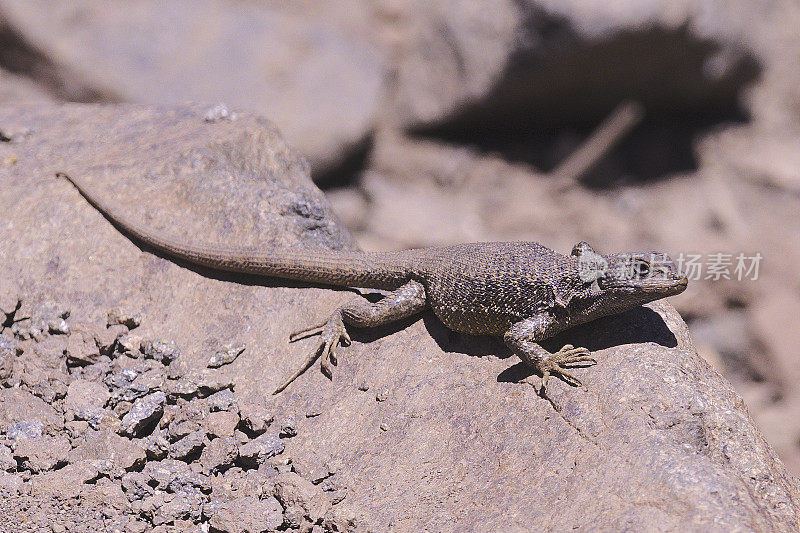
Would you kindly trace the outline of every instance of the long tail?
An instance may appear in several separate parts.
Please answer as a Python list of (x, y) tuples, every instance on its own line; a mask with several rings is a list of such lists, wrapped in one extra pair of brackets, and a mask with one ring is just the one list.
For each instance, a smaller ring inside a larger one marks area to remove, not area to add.
[(229, 247), (200, 244), (186, 244), (152, 232), (140, 223), (115, 209), (81, 180), (61, 172), (56, 175), (70, 181), (87, 201), (102, 213), (123, 232), (142, 242), (171, 256), (194, 264), (225, 271), (255, 274), (325, 284), (390, 289), (396, 288), (408, 279), (408, 270), (403, 265), (403, 253), (372, 253), (317, 250), (302, 248), (277, 248), (267, 249), (252, 247)]

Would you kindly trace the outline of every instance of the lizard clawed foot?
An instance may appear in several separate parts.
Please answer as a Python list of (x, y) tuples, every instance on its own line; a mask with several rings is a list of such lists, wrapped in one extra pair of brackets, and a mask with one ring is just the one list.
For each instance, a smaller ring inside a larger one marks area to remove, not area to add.
[[(564, 381), (573, 386), (582, 386), (581, 381), (566, 369), (576, 367), (581, 368), (594, 365), (598, 362), (589, 355), (589, 350), (581, 347), (577, 348), (569, 344), (561, 348), (558, 352), (551, 354), (540, 361), (537, 366), (542, 375), (540, 383), (540, 392), (545, 390), (550, 376), (554, 374), (560, 376)], [(534, 386), (530, 377), (521, 380)]]
[(337, 364), (335, 350), (339, 344), (349, 345), (351, 340), (343, 322), (341, 312), (337, 311), (324, 323), (290, 334), (290, 343), (301, 339), (318, 334), (320, 335), (320, 342), (316, 349), (312, 352), (298, 371), (273, 392), (273, 395), (278, 394), (313, 365), (316, 360), (321, 357), (321, 370), (327, 377), (332, 379), (332, 366)]

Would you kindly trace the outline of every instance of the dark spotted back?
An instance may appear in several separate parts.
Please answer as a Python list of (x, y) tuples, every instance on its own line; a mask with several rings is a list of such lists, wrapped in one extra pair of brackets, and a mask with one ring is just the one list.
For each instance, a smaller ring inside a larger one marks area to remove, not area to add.
[(529, 242), (474, 243), (417, 251), (412, 275), (425, 285), (429, 304), (443, 323), (453, 330), (477, 334), (502, 335), (512, 323), (551, 308), (555, 300), (555, 289), (575, 267), (573, 258), (559, 254), (537, 243)]

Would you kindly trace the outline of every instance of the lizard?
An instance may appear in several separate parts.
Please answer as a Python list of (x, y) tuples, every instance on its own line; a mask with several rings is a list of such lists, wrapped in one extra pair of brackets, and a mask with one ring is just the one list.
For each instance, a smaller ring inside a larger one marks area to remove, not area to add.
[[(295, 247), (234, 247), (182, 242), (150, 231), (143, 224), (117, 209), (81, 179), (62, 173), (57, 174), (71, 182), (84, 198), (123, 233), (175, 259), (218, 270), (266, 276), (318, 284), (388, 290), (376, 303), (357, 295), (319, 323), (291, 334), (289, 342), (319, 334), (320, 342), (297, 370), (272, 393), (277, 395), (320, 359), (321, 372), (332, 379), (332, 366), (337, 364), (336, 348), (351, 343), (348, 327), (371, 328), (407, 318), (430, 308), (446, 327), (456, 332), (499, 337), (522, 362), (541, 377), (540, 392), (544, 390), (552, 374), (577, 387), (582, 383), (569, 369), (597, 364), (588, 349), (567, 344), (554, 353), (547, 350), (539, 343), (574, 326), (633, 309), (645, 303), (682, 293), (689, 282), (666, 253), (652, 252), (630, 252), (599, 254), (584, 240), (576, 244), (569, 255), (560, 254), (536, 242), (482, 242), (385, 252), (341, 251)], [(533, 385), (530, 376), (521, 380)]]

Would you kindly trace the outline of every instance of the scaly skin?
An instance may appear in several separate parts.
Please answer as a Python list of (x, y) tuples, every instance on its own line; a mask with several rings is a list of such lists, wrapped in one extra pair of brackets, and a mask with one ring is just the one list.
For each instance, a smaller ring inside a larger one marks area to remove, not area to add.
[(351, 342), (346, 327), (375, 327), (419, 313), (429, 306), (449, 329), (466, 333), (500, 336), (521, 360), (542, 375), (542, 387), (551, 374), (557, 374), (573, 385), (581, 384), (566, 368), (595, 363), (586, 349), (567, 345), (553, 354), (544, 349), (539, 342), (575, 325), (628, 310), (648, 302), (677, 294), (686, 289), (687, 281), (667, 255), (656, 253), (626, 253), (599, 255), (586, 242), (577, 243), (568, 257), (533, 242), (489, 242), (381, 253), (323, 251), (289, 248), (231, 248), (183, 243), (150, 232), (142, 224), (117, 211), (80, 180), (63, 174), (83, 196), (125, 233), (177, 259), (220, 270), (263, 275), (308, 282), (388, 290), (390, 294), (374, 304), (359, 296), (333, 312), (326, 321), (292, 335), (290, 341), (319, 333), (321, 341), (300, 369), (274, 391), (277, 395), (321, 357), (321, 368), (330, 378), (337, 345)]

